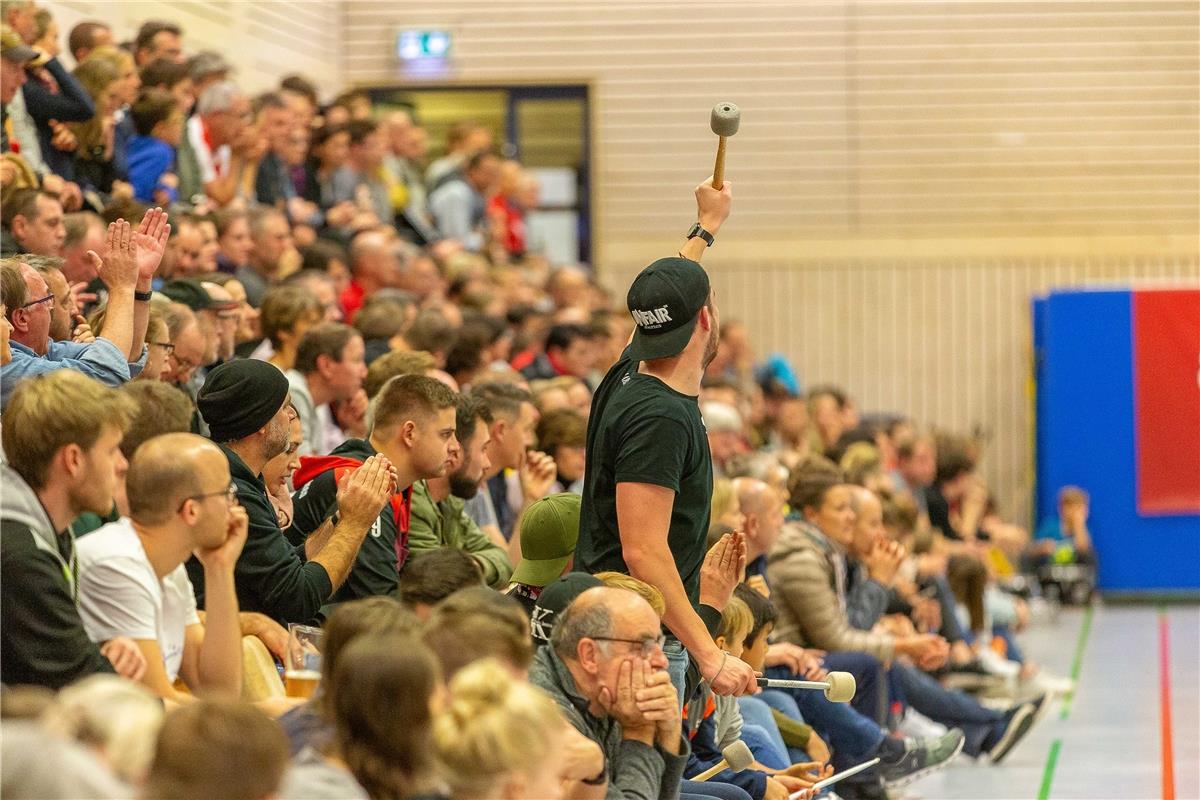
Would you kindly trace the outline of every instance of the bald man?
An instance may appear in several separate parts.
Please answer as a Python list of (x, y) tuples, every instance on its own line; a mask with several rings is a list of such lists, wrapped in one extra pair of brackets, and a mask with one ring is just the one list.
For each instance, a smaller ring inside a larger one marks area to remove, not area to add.
[(380, 289), (395, 286), (401, 268), (393, 243), (383, 232), (370, 231), (357, 235), (350, 246), (352, 280), (341, 296), (340, 301), (345, 320), (349, 323), (368, 297)]
[(660, 617), (641, 596), (624, 589), (597, 587), (581, 593), (556, 619), (549, 646), (539, 648), (530, 671), (530, 682), (546, 691), (557, 702), (571, 726), (600, 746), (605, 756), (597, 773), (584, 779), (584, 784), (607, 787), (606, 797), (676, 798), (690, 748), (681, 735), (679, 699), (669, 677)]
[(783, 529), (785, 497), (781, 493), (761, 480), (746, 477), (733, 480), (733, 487), (738, 496), (739, 506), (745, 518), (743, 531), (747, 549), (747, 577), (764, 576), (766, 569), (766, 559)]
[[(142, 682), (164, 700), (187, 704), (200, 692), (237, 698), (241, 689), (241, 625), (233, 571), (247, 537), (247, 513), (238, 505), (226, 457), (218, 447), (200, 436), (174, 432), (147, 441), (134, 453), (126, 478), (130, 517), (109, 524), (78, 541), (80, 612), (90, 638), (98, 642), (124, 635), (134, 640), (148, 662)], [(203, 567), (206, 587), (206, 621), (200, 623), (192, 587), (183, 564), (194, 552)], [(181, 678), (193, 695), (174, 689), (176, 678)]]

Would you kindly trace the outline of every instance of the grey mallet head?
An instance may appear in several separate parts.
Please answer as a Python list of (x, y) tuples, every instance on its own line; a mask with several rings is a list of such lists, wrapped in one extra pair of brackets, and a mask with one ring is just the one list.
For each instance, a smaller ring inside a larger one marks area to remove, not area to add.
[(856, 691), (856, 681), (853, 674), (846, 672), (829, 672), (825, 680), (829, 684), (824, 693), (827, 699), (832, 702), (843, 703), (849, 702), (854, 698)]
[(738, 132), (740, 121), (740, 110), (735, 104), (728, 102), (721, 102), (713, 107), (711, 115), (710, 124), (712, 132), (721, 137), (729, 137), (734, 135)]
[(727, 764), (728, 768), (734, 772), (740, 772), (750, 767), (755, 761), (754, 755), (744, 741), (738, 740), (725, 747), (722, 751), (722, 755)]

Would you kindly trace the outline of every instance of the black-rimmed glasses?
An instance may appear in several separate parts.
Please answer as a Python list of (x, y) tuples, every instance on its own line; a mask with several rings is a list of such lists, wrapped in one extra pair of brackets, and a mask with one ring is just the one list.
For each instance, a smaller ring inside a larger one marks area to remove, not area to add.
[(54, 301), (56, 296), (52, 293), (39, 299), (28, 302), (18, 308), (25, 309), (30, 308), (37, 305)]

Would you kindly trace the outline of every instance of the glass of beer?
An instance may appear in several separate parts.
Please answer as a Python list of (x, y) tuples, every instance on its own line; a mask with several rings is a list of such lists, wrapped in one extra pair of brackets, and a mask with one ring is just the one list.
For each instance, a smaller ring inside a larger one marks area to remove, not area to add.
[(292, 623), (288, 625), (289, 637), (286, 658), (284, 678), (285, 688), (287, 696), (297, 698), (310, 698), (315, 692), (321, 677), (321, 651), (323, 647), (323, 631), (319, 628)]

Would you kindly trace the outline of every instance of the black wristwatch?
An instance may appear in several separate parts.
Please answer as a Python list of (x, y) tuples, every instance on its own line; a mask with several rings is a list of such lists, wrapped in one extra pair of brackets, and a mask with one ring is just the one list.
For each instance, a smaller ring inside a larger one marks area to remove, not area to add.
[(698, 237), (702, 239), (706, 242), (706, 246), (710, 247), (714, 244), (715, 240), (714, 236), (706, 230), (697, 222), (692, 226), (687, 235), (687, 239)]

